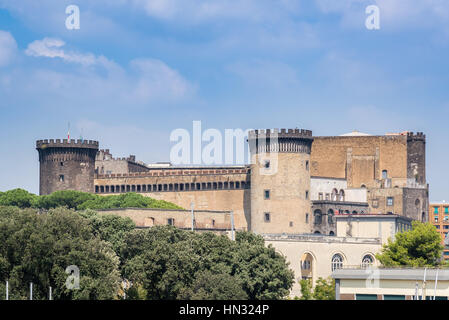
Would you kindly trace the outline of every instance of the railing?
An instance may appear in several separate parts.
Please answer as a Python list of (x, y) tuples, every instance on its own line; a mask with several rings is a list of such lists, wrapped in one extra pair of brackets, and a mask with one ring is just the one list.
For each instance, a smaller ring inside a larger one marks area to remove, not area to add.
[(449, 266), (423, 266), (419, 267), (409, 266), (386, 266), (378, 265), (380, 266), (372, 265), (365, 266), (357, 265), (344, 265), (338, 269), (359, 269), (359, 270), (371, 268), (376, 269), (388, 269), (409, 270), (414, 270), (423, 269), (425, 268), (429, 270), (444, 269), (449, 269)]

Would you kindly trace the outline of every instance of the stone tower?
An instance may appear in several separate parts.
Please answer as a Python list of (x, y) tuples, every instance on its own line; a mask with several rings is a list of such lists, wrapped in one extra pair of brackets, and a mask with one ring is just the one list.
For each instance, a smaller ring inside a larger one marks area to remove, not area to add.
[(256, 233), (286, 233), (293, 234), (311, 232), (311, 227), (313, 223), (311, 216), (310, 187), (310, 160), (311, 146), (313, 141), (312, 132), (308, 130), (290, 129), (272, 130), (268, 129), (249, 131), (248, 138), (251, 155), (251, 211), (250, 230)]
[(46, 195), (59, 190), (75, 190), (87, 192), (94, 192), (95, 157), (99, 147), (98, 141), (76, 140), (52, 140), (37, 140), (36, 147), (39, 153), (40, 171), (40, 195)]

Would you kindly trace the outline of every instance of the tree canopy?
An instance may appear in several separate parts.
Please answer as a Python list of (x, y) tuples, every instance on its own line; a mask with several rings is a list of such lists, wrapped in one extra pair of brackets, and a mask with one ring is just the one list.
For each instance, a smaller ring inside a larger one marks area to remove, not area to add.
[(441, 241), (441, 236), (433, 225), (429, 223), (422, 223), (418, 221), (412, 221), (412, 230), (396, 234), (394, 241), (389, 239), (387, 244), (384, 245), (380, 253), (375, 256), (380, 261), (382, 265), (389, 267), (396, 266), (411, 266), (415, 267), (434, 266), (440, 264), (443, 248)]
[(313, 288), (311, 279), (302, 279), (299, 281), (301, 288), (301, 295), (300, 300), (335, 300), (335, 280), (330, 277), (326, 279), (319, 277), (316, 282)]
[(78, 210), (93, 209), (135, 208), (150, 208), (173, 209), (184, 209), (174, 204), (163, 200), (158, 200), (135, 193), (128, 193), (117, 195), (102, 196), (85, 192), (70, 190), (57, 191), (49, 195), (38, 196), (21, 189), (15, 189), (0, 193), (0, 206), (16, 206), (20, 208), (29, 208), (48, 209), (60, 207), (65, 207)]
[[(137, 285), (141, 285), (145, 291), (147, 299), (174, 299), (203, 297), (207, 294), (215, 298), (224, 297), (231, 292), (240, 297), (243, 291), (248, 299), (279, 299), (284, 298), (292, 287), (294, 275), (289, 269), (284, 257), (275, 252), (274, 248), (264, 246), (263, 238), (246, 232), (237, 233), (236, 241), (231, 241), (227, 236), (218, 236), (211, 233), (204, 233), (200, 234), (177, 229), (171, 226), (159, 226), (144, 230), (137, 230), (128, 234), (120, 253), (123, 275)], [(201, 275), (209, 272), (216, 275), (215, 287)], [(234, 285), (229, 282), (232, 276)]]
[[(146, 229), (136, 229), (132, 219), (111, 215), (101, 215), (92, 210), (78, 211), (66, 208), (57, 208), (42, 212), (36, 209), (1, 206), (0, 211), (0, 291), (4, 292), (4, 281), (10, 281), (10, 299), (27, 299), (29, 282), (33, 282), (33, 299), (47, 299), (49, 286), (53, 288), (53, 299), (117, 299), (122, 293), (120, 287), (122, 279), (127, 279), (132, 285), (127, 292), (128, 299), (281, 299), (287, 296), (292, 286), (294, 276), (285, 259), (270, 246), (266, 247), (263, 238), (248, 232), (237, 232), (235, 241), (231, 241), (227, 236), (210, 233), (197, 233), (181, 230), (171, 226), (158, 226)], [(79, 291), (66, 288), (67, 277), (66, 268), (72, 265), (78, 266), (81, 275)]]
[[(33, 299), (47, 299), (49, 287), (53, 287), (53, 298), (58, 299), (112, 299), (116, 297), (120, 283), (119, 260), (113, 249), (111, 244), (95, 236), (89, 221), (71, 210), (63, 208), (53, 209), (45, 214), (39, 214), (33, 209), (21, 210), (15, 207), (0, 207), (0, 282), (10, 281), (10, 299), (27, 299), (29, 282), (33, 282)], [(65, 284), (69, 275), (65, 271), (68, 266), (76, 266), (80, 271), (80, 290), (69, 290)]]

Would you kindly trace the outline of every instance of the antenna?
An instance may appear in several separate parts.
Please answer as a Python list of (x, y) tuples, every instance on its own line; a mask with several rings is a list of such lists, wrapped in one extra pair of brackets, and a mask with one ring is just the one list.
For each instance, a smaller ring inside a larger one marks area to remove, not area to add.
[(70, 122), (68, 122), (68, 141), (70, 141)]

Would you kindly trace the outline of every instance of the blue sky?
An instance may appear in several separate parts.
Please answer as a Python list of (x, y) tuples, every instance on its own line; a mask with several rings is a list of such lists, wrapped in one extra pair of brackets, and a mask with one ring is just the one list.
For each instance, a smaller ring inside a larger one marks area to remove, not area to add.
[[(71, 122), (71, 137), (100, 140), (101, 148), (109, 148), (115, 156), (135, 155), (146, 162), (168, 161), (172, 144), (169, 140), (170, 133), (177, 128), (192, 129), (192, 120), (201, 120), (203, 128), (308, 128), (316, 135), (338, 135), (355, 130), (375, 134), (406, 131), (423, 131), (427, 136), (427, 175), (431, 201), (449, 199), (449, 129), (449, 3), (445, 0), (182, 0), (52, 0), (0, 0), (0, 167), (0, 191), (20, 187), (38, 193), (38, 159), (34, 140), (45, 138), (64, 138)], [(80, 30), (67, 30), (65, 8), (72, 3), (80, 8)], [(380, 8), (380, 30), (367, 30), (365, 8), (373, 4)]]

